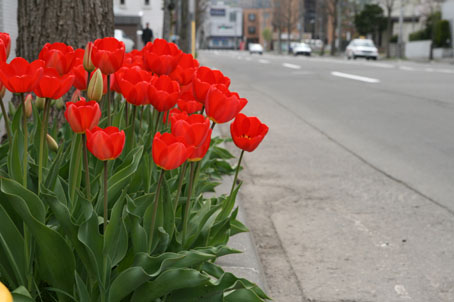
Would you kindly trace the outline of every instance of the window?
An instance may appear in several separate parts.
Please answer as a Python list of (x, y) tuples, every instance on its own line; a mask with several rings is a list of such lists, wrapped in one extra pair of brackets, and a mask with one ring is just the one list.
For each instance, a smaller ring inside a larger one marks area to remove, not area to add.
[(255, 34), (256, 32), (256, 27), (254, 26), (249, 26), (248, 29), (248, 33), (251, 34)]
[(230, 20), (230, 22), (236, 22), (236, 12), (230, 12), (229, 18)]
[(150, 0), (144, 0), (144, 4), (145, 6), (149, 6), (150, 4)]
[(248, 20), (251, 21), (255, 21), (256, 19), (256, 15), (253, 13), (249, 13), (248, 16)]
[(125, 0), (120, 0), (120, 5), (125, 5)]

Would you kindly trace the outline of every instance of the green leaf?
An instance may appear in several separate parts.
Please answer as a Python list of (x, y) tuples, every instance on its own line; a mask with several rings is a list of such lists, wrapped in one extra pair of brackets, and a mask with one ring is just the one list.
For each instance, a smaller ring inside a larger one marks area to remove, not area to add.
[(128, 247), (128, 240), (127, 231), (123, 219), (122, 215), (124, 207), (125, 198), (121, 198), (121, 199), (117, 201), (112, 210), (110, 220), (105, 233), (104, 238), (104, 255), (110, 258), (112, 267), (116, 266), (124, 257), (126, 255)]
[(22, 235), (16, 227), (16, 226), (9, 216), (4, 207), (0, 205), (0, 251), (2, 251), (2, 257), (0, 257), (0, 261), (3, 267), (8, 267), (12, 273), (10, 277), (14, 277), (17, 282), (13, 285), (26, 284), (26, 263), (24, 251), (24, 240)]
[(119, 302), (133, 292), (137, 288), (150, 279), (149, 275), (141, 267), (135, 266), (127, 269), (120, 273), (114, 281), (112, 282), (109, 293), (109, 302)]
[[(130, 181), (131, 176), (134, 174), (138, 167), (142, 154), (143, 150), (143, 146), (140, 146), (133, 149), (128, 155), (124, 163), (117, 172), (108, 179), (108, 204), (113, 205), (118, 198), (124, 188)], [(98, 200), (98, 204), (101, 203), (102, 204), (103, 197), (103, 193), (99, 195)]]
[(197, 287), (208, 283), (209, 277), (202, 274), (197, 270), (185, 268), (180, 268), (176, 269), (171, 269), (164, 272), (155, 279), (144, 284), (135, 291), (130, 302), (148, 302), (163, 296), (179, 289)]
[[(75, 270), (75, 262), (73, 252), (66, 242), (59, 233), (43, 224), (40, 220), (34, 217), (41, 215), (35, 212), (35, 216), (32, 215), (30, 205), (36, 206), (38, 204), (43, 204), (35, 194), (29, 191), (13, 180), (5, 179), (1, 179), (1, 190), (7, 197), (10, 204), (21, 217), (28, 227), (35, 240), (38, 250), (38, 254), (40, 266), (41, 276), (52, 286), (68, 292), (72, 291), (74, 283), (74, 277), (72, 272)], [(60, 296), (62, 301), (67, 301), (65, 297)]]
[(30, 294), (24, 286), (21, 286), (17, 288), (12, 292), (13, 300), (15, 302), (35, 302), (34, 298), (33, 300)]
[(13, 135), (11, 146), (8, 155), (8, 160), (7, 165), (9, 174), (11, 178), (21, 183), (23, 178), (22, 175), (23, 171), (22, 167), (23, 141), (23, 134), (19, 131), (15, 131)]
[(85, 301), (87, 302), (92, 301), (86, 285), (77, 272), (76, 270), (75, 274), (76, 286), (79, 299), (79, 301)]
[(75, 193), (80, 186), (81, 172), (82, 174), (81, 164), (82, 160), (81, 157), (82, 151), (81, 134), (74, 134), (71, 147), (70, 159), (69, 174), (68, 182), (69, 186), (69, 198), (71, 203), (74, 203)]

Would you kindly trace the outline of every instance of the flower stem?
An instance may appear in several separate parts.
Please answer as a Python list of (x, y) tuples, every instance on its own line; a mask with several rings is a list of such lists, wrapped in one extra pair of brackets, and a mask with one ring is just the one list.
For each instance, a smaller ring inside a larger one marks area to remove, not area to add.
[(216, 124), (213, 120), (211, 127), (211, 130), (213, 130)]
[(179, 177), (177, 190), (176, 192), (176, 196), (174, 204), (174, 212), (175, 214), (178, 207), (179, 199), (181, 194), (181, 190), (184, 178), (185, 178), (186, 171), (188, 163), (186, 162), (185, 162), (182, 167)]
[(191, 203), (192, 192), (194, 179), (195, 175), (195, 167), (196, 163), (192, 162), (191, 165), (190, 163), (191, 167), (189, 178), (190, 177), (188, 189), (188, 193), (183, 220), (182, 241), (182, 245), (184, 249), (185, 245), (189, 218), (189, 214)]
[(104, 203), (103, 201), (104, 207), (104, 219), (103, 232), (105, 235), (107, 227), (108, 223), (108, 196), (107, 194), (108, 190), (107, 185), (108, 187), (107, 179), (108, 181), (108, 160), (104, 161), (104, 181), (103, 186), (104, 192)]
[(139, 135), (140, 135), (142, 127), (144, 117), (145, 113), (144, 108), (143, 106), (140, 106), (140, 118), (139, 131)]
[(154, 233), (155, 229), (156, 217), (158, 209), (160, 190), (164, 176), (164, 174), (165, 170), (163, 168), (160, 173), (160, 174), (155, 195), (153, 211), (152, 216), (150, 229), (149, 236), (149, 240), (148, 247), (149, 253), (151, 253), (153, 238)]
[(130, 125), (129, 124), (129, 103), (127, 102), (125, 102), (125, 116), (126, 126)]
[(229, 196), (229, 198), (232, 194), (234, 190), (238, 176), (242, 159), (244, 154), (244, 150), (242, 150), (239, 160), (237, 165), (235, 174), (231, 190)]
[(83, 146), (83, 157), (84, 163), (85, 177), (85, 181), (86, 195), (88, 200), (91, 200), (91, 188), (89, 172), (88, 158), (87, 147), (86, 135), (84, 134), (82, 134)]
[(132, 128), (132, 144), (134, 147), (135, 141), (135, 128), (136, 116), (137, 106), (135, 105), (133, 105), (132, 112), (132, 118), (131, 122)]
[(45, 100), (43, 114), (43, 118), (41, 122), (40, 137), (39, 149), (38, 170), (38, 194), (40, 193), (41, 189), (40, 187), (42, 182), (42, 175), (44, 156), (44, 141), (47, 134), (47, 129), (49, 109), (49, 103), (50, 101), (47, 97)]
[(111, 74), (107, 75), (107, 112), (108, 122), (108, 126), (111, 126), (111, 99), (110, 82), (110, 75)]
[(3, 101), (3, 100), (0, 96), (0, 103), (2, 114), (4, 119), (5, 127), (7, 134), (8, 141), (11, 143), (11, 141), (12, 137), (11, 132), (8, 115), (7, 114)]
[(28, 132), (27, 121), (25, 103), (24, 93), (20, 93), (21, 100), (22, 106), (22, 115), (23, 113), (22, 120), (22, 125), (24, 136), (24, 141), (23, 160), (23, 185), (26, 189), (27, 185), (28, 159)]

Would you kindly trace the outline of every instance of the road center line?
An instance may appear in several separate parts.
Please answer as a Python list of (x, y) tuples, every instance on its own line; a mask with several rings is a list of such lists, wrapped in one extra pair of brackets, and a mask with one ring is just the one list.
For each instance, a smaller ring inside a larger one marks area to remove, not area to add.
[(287, 63), (283, 63), (282, 66), (293, 69), (301, 69), (301, 66), (293, 64)]
[(334, 71), (330, 73), (334, 76), (346, 78), (350, 79), (355, 80), (361, 81), (369, 83), (379, 83), (380, 81), (380, 80), (372, 78), (365, 77), (361, 76), (344, 73)]

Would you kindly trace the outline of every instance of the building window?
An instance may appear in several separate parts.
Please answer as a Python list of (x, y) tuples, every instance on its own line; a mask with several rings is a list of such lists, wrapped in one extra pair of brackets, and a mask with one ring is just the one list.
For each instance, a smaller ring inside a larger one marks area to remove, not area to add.
[(251, 21), (255, 21), (256, 19), (256, 14), (254, 13), (249, 13), (248, 16), (248, 20)]
[(256, 27), (254, 26), (249, 26), (248, 29), (248, 33), (251, 34), (255, 34), (256, 32)]
[(236, 17), (236, 12), (230, 12), (229, 18), (230, 20), (230, 22), (236, 22), (237, 18)]
[(120, 5), (125, 5), (125, 0), (120, 0)]
[(144, 4), (145, 6), (149, 6), (150, 4), (150, 0), (144, 0)]

